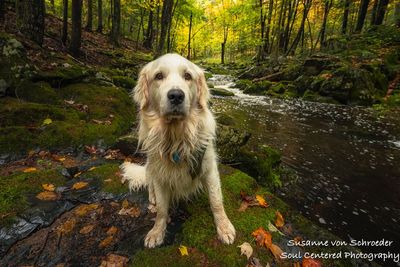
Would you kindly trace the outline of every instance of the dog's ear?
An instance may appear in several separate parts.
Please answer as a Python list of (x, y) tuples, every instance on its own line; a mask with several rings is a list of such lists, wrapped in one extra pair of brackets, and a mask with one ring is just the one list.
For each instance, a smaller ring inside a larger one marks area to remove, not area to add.
[(133, 97), (134, 101), (138, 104), (141, 110), (146, 108), (149, 103), (149, 96), (148, 77), (147, 79), (148, 73), (147, 74), (149, 68), (148, 63), (147, 65), (143, 67), (139, 74), (138, 82), (135, 88), (134, 87)]
[(198, 102), (200, 107), (204, 109), (208, 107), (208, 103), (210, 95), (206, 80), (204, 73), (204, 71), (200, 68), (196, 66), (197, 72), (198, 72), (197, 87)]

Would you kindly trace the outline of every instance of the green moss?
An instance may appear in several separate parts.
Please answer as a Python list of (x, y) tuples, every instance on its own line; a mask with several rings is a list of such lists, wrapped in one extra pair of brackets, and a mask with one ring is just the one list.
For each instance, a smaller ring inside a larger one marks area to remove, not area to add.
[(219, 88), (213, 88), (209, 90), (212, 95), (221, 96), (235, 96), (233, 95), (235, 94), (230, 91), (225, 89)]
[(249, 84), (249, 86), (244, 89), (243, 92), (247, 94), (263, 94), (270, 89), (273, 84), (273, 82), (267, 81), (262, 81), (258, 82), (253, 82)]
[(48, 83), (44, 82), (40, 82), (34, 83), (30, 81), (26, 80), (18, 85), (15, 89), (14, 94), (17, 98), (32, 102), (38, 103), (53, 104), (57, 104), (61, 103), (61, 100), (55, 91)]
[[(182, 231), (176, 238), (178, 242), (172, 245), (159, 248), (141, 250), (134, 255), (130, 266), (246, 266), (247, 262), (246, 256), (240, 255), (240, 250), (237, 246), (248, 241), (254, 249), (254, 255), (264, 265), (273, 261), (273, 256), (268, 250), (257, 246), (251, 233), (259, 227), (267, 229), (269, 222), (274, 222), (276, 217), (275, 213), (278, 209), (291, 224), (296, 233), (301, 235), (306, 234), (307, 238), (318, 240), (322, 237), (333, 240), (338, 239), (321, 229), (299, 215), (292, 214), (287, 205), (281, 200), (275, 197), (264, 188), (259, 186), (253, 178), (241, 172), (226, 166), (220, 165), (222, 191), (224, 199), (224, 205), (228, 216), (235, 227), (237, 236), (234, 245), (225, 245), (217, 240), (217, 235), (206, 194), (202, 194), (192, 201), (186, 204), (186, 208), (190, 215), (182, 227)], [(253, 207), (249, 208), (244, 212), (238, 212), (241, 202), (240, 192), (253, 196), (258, 194), (263, 196), (269, 204), (269, 208)], [(178, 250), (180, 244), (187, 246), (189, 251), (189, 256), (181, 256)], [(272, 233), (274, 243), (279, 243), (282, 237), (276, 233)], [(330, 249), (316, 246), (315, 250), (320, 251)], [(291, 266), (291, 262), (286, 262), (287, 266)], [(338, 266), (347, 266), (340, 263)]]
[(280, 169), (279, 165), (281, 160), (281, 154), (276, 150), (268, 146), (264, 146), (256, 150), (251, 150), (247, 147), (242, 148), (237, 160), (240, 164), (238, 168), (256, 178), (258, 182), (262, 183), (272, 189), (281, 186), (280, 173)]
[(116, 86), (123, 87), (123, 88), (131, 90), (132, 89), (136, 86), (136, 81), (133, 79), (129, 77), (123, 76), (113, 76), (112, 79), (113, 82)]
[(25, 173), (16, 173), (9, 176), (0, 176), (0, 225), (8, 224), (14, 215), (22, 211), (28, 207), (27, 194), (35, 194), (43, 190), (41, 185), (45, 183), (51, 183), (57, 186), (64, 184), (66, 180), (60, 173), (61, 172), (57, 169)]
[(101, 182), (102, 186), (101, 190), (109, 193), (118, 194), (127, 193), (129, 190), (127, 185), (121, 183), (121, 178), (115, 174), (119, 171), (119, 163), (106, 163), (86, 173), (85, 172), (85, 177), (97, 179)]
[(68, 84), (79, 82), (83, 80), (89, 76), (89, 72), (85, 69), (79, 66), (73, 65), (74, 66), (63, 67), (59, 67), (53, 70), (44, 72), (42, 70), (32, 77), (32, 81), (36, 82), (37, 81), (43, 81), (48, 82), (51, 86), (55, 88), (59, 88)]
[(276, 93), (279, 94), (281, 94), (285, 92), (286, 88), (286, 87), (283, 83), (279, 82), (274, 84), (273, 84), (270, 89), (271, 90)]
[[(104, 87), (91, 84), (80, 83), (70, 85), (57, 92), (61, 99), (74, 100), (76, 104), (88, 105), (88, 112), (78, 110), (71, 106), (62, 104), (58, 105), (54, 105), (31, 103), (10, 98), (4, 98), (0, 99), (0, 152), (4, 153), (22, 151), (38, 147), (50, 149), (55, 148), (60, 149), (71, 146), (75, 147), (84, 144), (92, 144), (102, 139), (106, 145), (111, 145), (115, 143), (118, 137), (128, 132), (135, 117), (135, 109), (131, 100), (128, 94), (125, 90), (113, 87)], [(50, 117), (52, 123), (48, 125), (42, 126), (43, 120)], [(105, 122), (100, 124), (94, 120)]]

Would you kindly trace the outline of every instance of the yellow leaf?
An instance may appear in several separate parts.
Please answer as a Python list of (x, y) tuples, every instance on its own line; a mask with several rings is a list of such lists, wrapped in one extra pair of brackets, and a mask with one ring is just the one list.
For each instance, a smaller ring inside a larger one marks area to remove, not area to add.
[(74, 219), (70, 219), (64, 222), (64, 223), (57, 227), (57, 232), (60, 234), (66, 234), (72, 231), (74, 228), (76, 224), (76, 220)]
[(36, 195), (36, 199), (37, 197), (38, 199), (47, 201), (56, 200), (58, 199), (58, 195), (54, 192), (50, 191), (43, 191)]
[(107, 230), (106, 234), (107, 232), (107, 235), (113, 235), (117, 233), (118, 232), (118, 228), (114, 226), (112, 226)]
[(82, 174), (82, 172), (79, 172), (77, 173), (73, 176), (75, 178)]
[(75, 183), (72, 187), (72, 189), (78, 190), (83, 188), (87, 186), (89, 184), (86, 182), (79, 182)]
[(88, 169), (88, 171), (91, 171), (97, 168), (95, 167), (90, 167), (92, 168)]
[(181, 254), (181, 256), (186, 256), (184, 255), (188, 256), (188, 251), (186, 246), (182, 245), (180, 245), (179, 250)]
[(43, 126), (47, 125), (52, 124), (53, 121), (51, 120), (53, 119), (47, 118), (43, 121), (42, 126)]
[(42, 188), (47, 191), (53, 191), (55, 190), (55, 186), (52, 184), (42, 184)]
[(37, 171), (37, 169), (33, 167), (30, 167), (23, 170), (24, 173), (28, 173)]
[(99, 245), (100, 248), (103, 248), (108, 246), (112, 243), (113, 239), (113, 236), (108, 236), (108, 237), (101, 241)]
[(282, 253), (283, 253), (282, 249), (278, 246), (272, 243), (269, 247), (268, 247), (274, 256), (276, 260), (277, 258), (278, 262), (281, 258)]
[(83, 216), (87, 214), (90, 211), (97, 209), (100, 206), (97, 204), (92, 203), (94, 204), (83, 204), (79, 206), (75, 209), (75, 214), (79, 216)]
[(284, 224), (284, 219), (282, 215), (279, 211), (276, 211), (276, 217), (275, 226), (279, 228), (280, 227), (284, 226), (285, 222)]
[(129, 207), (129, 202), (126, 198), (122, 203), (122, 207), (125, 208), (125, 209)]
[(79, 233), (81, 234), (85, 234), (85, 235), (89, 233), (94, 229), (94, 225), (88, 225), (84, 226), (84, 227), (80, 229)]
[(268, 207), (268, 205), (265, 199), (260, 195), (256, 195), (256, 198), (260, 206), (264, 207)]

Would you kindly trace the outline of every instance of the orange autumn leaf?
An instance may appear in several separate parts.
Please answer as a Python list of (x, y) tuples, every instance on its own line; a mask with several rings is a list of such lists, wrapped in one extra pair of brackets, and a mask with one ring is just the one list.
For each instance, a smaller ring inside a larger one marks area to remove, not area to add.
[(259, 246), (264, 246), (268, 248), (271, 246), (272, 242), (272, 235), (267, 231), (261, 227), (257, 229), (252, 233), (252, 236), (256, 238), (257, 244)]
[(110, 235), (99, 243), (99, 247), (102, 248), (108, 247), (112, 242), (113, 241), (113, 237), (114, 236)]
[(263, 207), (268, 207), (268, 205), (265, 199), (260, 195), (256, 195), (256, 200), (257, 200), (259, 205)]
[(58, 234), (62, 234), (64, 235), (69, 233), (74, 229), (76, 224), (76, 220), (73, 218), (71, 219), (69, 219), (62, 224), (57, 227), (57, 232)]
[(75, 209), (75, 214), (79, 216), (83, 216), (87, 214), (89, 212), (95, 210), (99, 207), (99, 205), (95, 203), (91, 203), (93, 204), (83, 204), (79, 206)]
[(284, 224), (284, 219), (282, 215), (279, 211), (276, 211), (276, 217), (275, 226), (279, 228), (280, 227), (284, 226), (285, 222)]
[(24, 173), (28, 173), (37, 171), (38, 170), (34, 167), (30, 167), (23, 170)]
[(127, 266), (127, 264), (129, 260), (129, 258), (120, 255), (114, 254), (109, 254), (106, 258), (106, 259), (101, 261), (100, 267), (122, 267)]
[(83, 188), (87, 186), (89, 184), (86, 182), (79, 182), (75, 183), (72, 187), (72, 189), (78, 190)]
[(85, 235), (89, 233), (93, 230), (95, 226), (93, 225), (87, 225), (83, 227), (82, 227), (79, 232), (80, 234), (84, 234)]
[(43, 191), (36, 195), (36, 199), (37, 198), (41, 200), (48, 201), (56, 200), (58, 199), (58, 195), (54, 192), (50, 191)]
[(55, 186), (52, 184), (42, 184), (42, 188), (47, 191), (53, 191), (55, 190)]
[(114, 226), (112, 226), (107, 230), (106, 234), (107, 232), (107, 235), (113, 235), (117, 233), (118, 232), (118, 228)]
[(282, 249), (278, 246), (272, 243), (270, 243), (272, 244), (268, 247), (272, 254), (274, 255), (275, 259), (280, 260), (281, 258), (282, 253), (283, 253)]
[(303, 258), (302, 265), (302, 267), (320, 267), (322, 266), (321, 262), (315, 259), (311, 258)]

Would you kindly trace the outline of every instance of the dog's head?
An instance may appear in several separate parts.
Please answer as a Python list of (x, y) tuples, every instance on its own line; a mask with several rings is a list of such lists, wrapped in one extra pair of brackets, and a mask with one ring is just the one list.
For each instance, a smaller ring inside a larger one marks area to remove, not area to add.
[(181, 56), (176, 54), (167, 54), (145, 65), (139, 75), (138, 83), (134, 90), (134, 99), (140, 107), (141, 111), (149, 111), (156, 112), (159, 116), (165, 118), (168, 122), (177, 119), (184, 119), (193, 110), (197, 108), (203, 109), (207, 108), (207, 104), (209, 96), (209, 92), (203, 71), (193, 63)]

